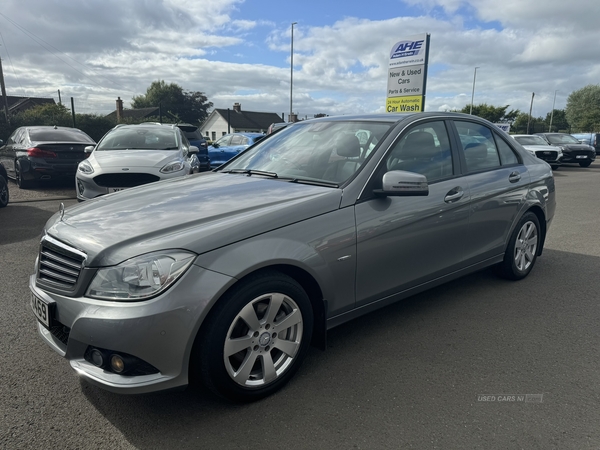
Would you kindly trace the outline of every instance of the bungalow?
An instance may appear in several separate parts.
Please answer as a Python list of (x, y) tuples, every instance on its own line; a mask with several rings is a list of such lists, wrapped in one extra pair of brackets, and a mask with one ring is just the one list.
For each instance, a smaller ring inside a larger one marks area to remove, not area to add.
[(236, 102), (233, 106), (233, 109), (223, 109), (215, 108), (200, 127), (200, 131), (205, 138), (213, 141), (228, 133), (241, 132), (251, 132), (266, 133), (270, 125), (274, 123), (285, 122), (278, 114), (273, 113), (246, 111), (242, 111), (241, 104)]

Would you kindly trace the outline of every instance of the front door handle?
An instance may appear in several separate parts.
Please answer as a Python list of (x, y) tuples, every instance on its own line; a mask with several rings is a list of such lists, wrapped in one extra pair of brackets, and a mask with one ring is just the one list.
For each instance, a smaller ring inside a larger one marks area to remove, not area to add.
[(464, 192), (461, 187), (456, 187), (447, 193), (444, 199), (445, 203), (451, 203), (456, 201), (462, 198), (464, 194)]
[(515, 171), (516, 172), (512, 172), (509, 176), (509, 181), (512, 183), (518, 182), (521, 178), (521, 176), (519, 172)]

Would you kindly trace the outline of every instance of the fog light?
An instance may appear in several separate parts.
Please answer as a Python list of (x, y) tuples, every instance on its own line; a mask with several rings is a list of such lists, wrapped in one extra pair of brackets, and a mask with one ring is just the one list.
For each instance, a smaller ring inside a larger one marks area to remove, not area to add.
[(117, 354), (113, 354), (110, 359), (110, 362), (112, 370), (116, 373), (122, 373), (125, 369), (125, 364), (121, 356)]
[(93, 350), (92, 350), (90, 354), (91, 360), (92, 363), (98, 367), (102, 367), (104, 363), (104, 358), (102, 354), (99, 350), (95, 349)]
[(79, 180), (77, 180), (77, 184), (78, 190), (80, 195), (83, 195), (85, 189), (83, 183)]

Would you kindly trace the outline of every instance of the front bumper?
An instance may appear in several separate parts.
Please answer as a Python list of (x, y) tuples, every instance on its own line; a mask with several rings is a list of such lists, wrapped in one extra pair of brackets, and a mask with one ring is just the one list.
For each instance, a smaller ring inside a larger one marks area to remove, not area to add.
[[(29, 287), (32, 293), (46, 302), (55, 303), (54, 324), (58, 326), (58, 330), (54, 327), (49, 330), (38, 322), (39, 334), (49, 346), (70, 362), (71, 366), (82, 378), (107, 390), (120, 393), (143, 393), (177, 388), (187, 385), (190, 353), (199, 327), (213, 303), (233, 280), (229, 277), (192, 265), (177, 283), (161, 295), (150, 300), (139, 302), (116, 302), (91, 299), (84, 297), (73, 298), (45, 291), (36, 286), (36, 275), (31, 275)], [(96, 366), (83, 358), (89, 346), (132, 355), (157, 368), (159, 373), (135, 376), (120, 375)]]
[(596, 152), (592, 150), (586, 151), (579, 150), (575, 151), (563, 151), (563, 157), (561, 160), (562, 163), (578, 163), (588, 161), (594, 161), (596, 158)]

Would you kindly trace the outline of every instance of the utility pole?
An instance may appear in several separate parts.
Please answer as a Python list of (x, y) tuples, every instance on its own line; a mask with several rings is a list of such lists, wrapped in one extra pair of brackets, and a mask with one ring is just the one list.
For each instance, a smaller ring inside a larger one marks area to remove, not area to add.
[(555, 104), (557, 90), (555, 90), (554, 94), (554, 98), (552, 108), (549, 127), (549, 132), (552, 132), (552, 127), (553, 115)]
[(62, 105), (61, 96), (60, 90), (59, 88), (58, 93), (59, 105)]
[(73, 128), (77, 127), (76, 126), (75, 113), (74, 104), (74, 100), (72, 96), (71, 98), (71, 104), (72, 120)]
[(1, 58), (0, 59), (0, 85), (4, 108), (6, 120), (8, 124), (10, 124), (9, 111), (8, 107), (6, 91), (5, 86), (3, 73), (2, 69)]
[(530, 130), (530, 126), (532, 110), (533, 101), (534, 99), (535, 93), (532, 93), (532, 95), (530, 107), (528, 120), (527, 129), (527, 134), (529, 134)]

